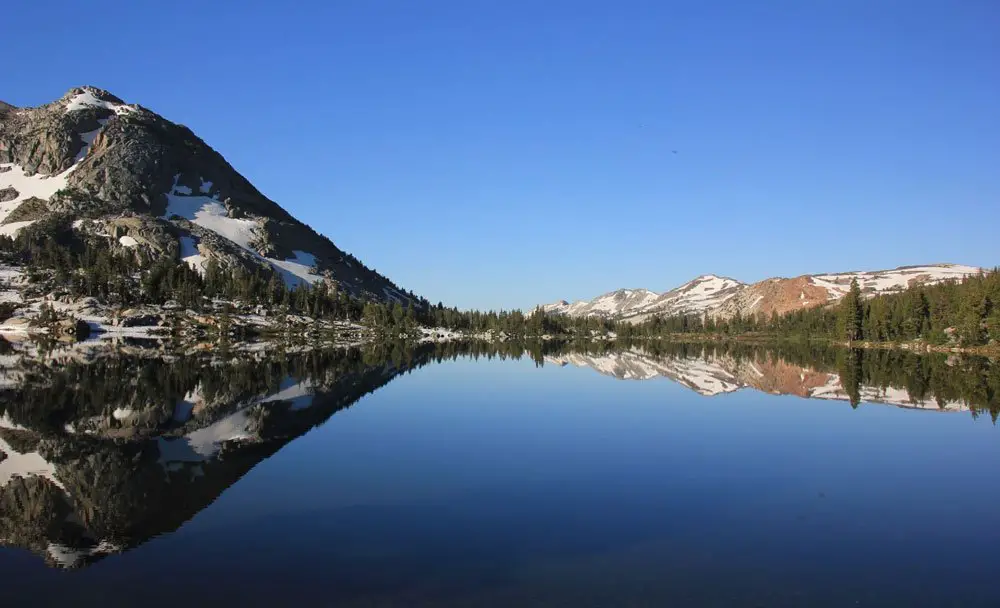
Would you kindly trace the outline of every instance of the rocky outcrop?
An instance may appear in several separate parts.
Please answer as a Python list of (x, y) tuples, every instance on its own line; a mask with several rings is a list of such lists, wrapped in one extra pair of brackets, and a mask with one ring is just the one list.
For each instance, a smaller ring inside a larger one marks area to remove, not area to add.
[(60, 320), (53, 324), (50, 332), (59, 339), (73, 341), (86, 339), (90, 334), (90, 326), (84, 321), (77, 319), (70, 318)]
[(3, 219), (2, 224), (7, 225), (15, 222), (32, 221), (44, 218), (49, 212), (48, 202), (39, 198), (33, 197), (22, 202), (17, 208), (12, 211)]
[(716, 312), (716, 317), (729, 318), (738, 313), (744, 316), (751, 314), (769, 317), (773, 314), (781, 315), (795, 310), (823, 305), (834, 299), (828, 290), (812, 283), (807, 276), (790, 279), (768, 279), (748, 286), (730, 300), (724, 303)]
[(165, 325), (165, 320), (163, 315), (155, 313), (141, 313), (126, 310), (122, 312), (122, 316), (118, 321), (117, 325), (121, 327), (159, 327)]

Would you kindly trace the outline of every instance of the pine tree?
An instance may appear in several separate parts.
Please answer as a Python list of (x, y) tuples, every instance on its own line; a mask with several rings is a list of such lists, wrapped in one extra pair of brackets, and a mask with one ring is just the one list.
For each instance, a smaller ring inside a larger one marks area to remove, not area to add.
[(984, 344), (987, 339), (987, 318), (990, 312), (991, 303), (988, 297), (978, 284), (973, 284), (974, 288), (967, 291), (962, 302), (958, 329), (963, 343), (967, 346), (974, 346)]
[(849, 342), (862, 339), (863, 335), (862, 331), (863, 327), (863, 309), (860, 289), (856, 279), (852, 279), (848, 293), (844, 296), (840, 304), (839, 313), (839, 327), (841, 337)]

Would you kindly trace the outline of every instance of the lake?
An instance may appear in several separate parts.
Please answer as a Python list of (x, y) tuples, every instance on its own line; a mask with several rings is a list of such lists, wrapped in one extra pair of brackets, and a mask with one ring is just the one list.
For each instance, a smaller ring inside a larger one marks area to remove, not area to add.
[(896, 351), (845, 351), (794, 344), (775, 347), (667, 344), (463, 344), (385, 345), (330, 351), (251, 345), (223, 353), (172, 353), (144, 344), (42, 351), (32, 346), (3, 343), (0, 351), (0, 599), (5, 605), (148, 606), (258, 605), (393, 606), (1000, 606), (992, 561), (1000, 556), (1000, 458), (1000, 366), (984, 358)]

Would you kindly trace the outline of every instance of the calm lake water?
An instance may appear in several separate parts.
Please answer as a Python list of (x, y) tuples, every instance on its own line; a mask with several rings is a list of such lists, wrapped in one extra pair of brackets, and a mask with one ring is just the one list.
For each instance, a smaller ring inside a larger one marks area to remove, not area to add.
[(393, 606), (999, 606), (1000, 587), (994, 578), (1000, 548), (1000, 432), (993, 419), (1000, 406), (1000, 367), (984, 359), (877, 352), (856, 353), (799, 347), (730, 349), (672, 345), (574, 349), (534, 346), (518, 359), (519, 348), (440, 346), (318, 353), (235, 352), (225, 362), (205, 356), (167, 357), (141, 350), (37, 355), (6, 345), (0, 381), (0, 599), (4, 605), (147, 606), (254, 605)]

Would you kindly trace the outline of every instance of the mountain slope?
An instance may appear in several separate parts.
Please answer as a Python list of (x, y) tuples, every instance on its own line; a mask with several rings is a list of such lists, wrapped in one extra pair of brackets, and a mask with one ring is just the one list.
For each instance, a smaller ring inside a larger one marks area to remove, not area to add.
[[(661, 295), (648, 290), (622, 290), (603, 295), (589, 301), (580, 301), (570, 304), (564, 301), (542, 306), (544, 312), (574, 316), (597, 316), (639, 323), (654, 316), (671, 316), (683, 314), (705, 314), (713, 317), (728, 318), (735, 315), (782, 314), (798, 309), (822, 305), (838, 300), (848, 291), (852, 279), (857, 279), (863, 295), (870, 296), (901, 291), (912, 285), (937, 283), (948, 280), (956, 280), (981, 272), (980, 268), (951, 264), (938, 264), (923, 266), (908, 266), (890, 270), (813, 275), (805, 275), (793, 278), (773, 278), (750, 284), (712, 275), (704, 275)], [(640, 297), (622, 294), (642, 294)]]
[(184, 261), (202, 273), (211, 258), (224, 267), (277, 273), (290, 286), (324, 280), (351, 294), (384, 301), (405, 301), (411, 299), (387, 278), (371, 270), (262, 194), (220, 155), (186, 127), (174, 123), (139, 105), (130, 105), (106, 91), (92, 87), (70, 89), (60, 100), (35, 108), (18, 108), (0, 103), (0, 234), (12, 236), (35, 223), (72, 224), (74, 231), (106, 238), (116, 247), (137, 248)]
[(570, 304), (566, 300), (543, 306), (544, 310), (549, 313), (576, 316), (598, 316), (639, 319), (655, 314), (669, 315), (694, 312), (711, 309), (722, 304), (744, 285), (738, 281), (713, 275), (703, 275), (681, 286), (662, 294), (643, 289), (626, 289), (608, 293), (588, 301), (580, 301)]

